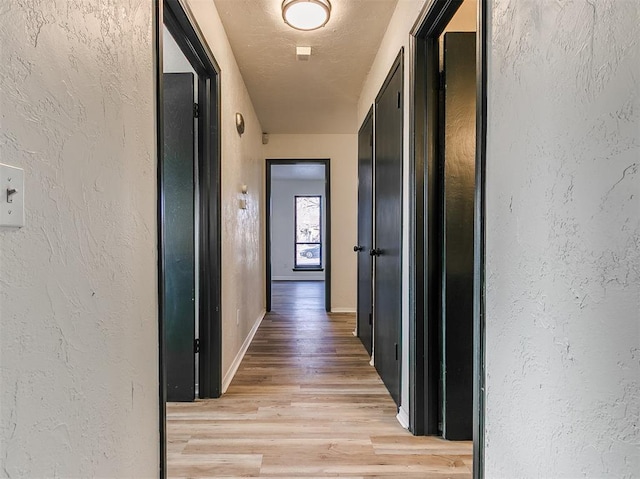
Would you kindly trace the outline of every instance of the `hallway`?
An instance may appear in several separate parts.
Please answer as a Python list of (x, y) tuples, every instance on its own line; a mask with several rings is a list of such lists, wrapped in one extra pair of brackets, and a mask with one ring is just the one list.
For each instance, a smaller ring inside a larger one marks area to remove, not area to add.
[(167, 405), (168, 469), (170, 478), (227, 477), (356, 477), (471, 478), (471, 442), (455, 443), (432, 437), (414, 437), (397, 423), (395, 405), (384, 387), (359, 340), (352, 335), (355, 318), (348, 314), (326, 314), (323, 310), (323, 282), (273, 282), (273, 312), (266, 315), (228, 391), (221, 399)]

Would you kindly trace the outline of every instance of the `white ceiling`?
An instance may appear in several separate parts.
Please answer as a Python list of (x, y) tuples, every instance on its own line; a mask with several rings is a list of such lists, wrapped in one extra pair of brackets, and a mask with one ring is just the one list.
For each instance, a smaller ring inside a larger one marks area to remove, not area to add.
[[(297, 31), (287, 26), (282, 19), (281, 10), (282, 0), (214, 0), (258, 116), (264, 131), (270, 133), (357, 133), (357, 99), (398, 0), (332, 0), (331, 18), (325, 27), (311, 32)], [(295, 46), (312, 46), (310, 61), (297, 61)]]
[(325, 180), (325, 166), (321, 164), (310, 164), (306, 165), (302, 164), (293, 164), (289, 165), (272, 165), (271, 174), (271, 179), (282, 180)]

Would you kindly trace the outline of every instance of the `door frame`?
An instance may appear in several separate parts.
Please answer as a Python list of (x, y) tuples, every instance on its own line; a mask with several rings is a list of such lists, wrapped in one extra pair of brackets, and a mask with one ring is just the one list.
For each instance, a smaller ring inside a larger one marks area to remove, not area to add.
[(159, 377), (159, 471), (161, 479), (166, 477), (166, 393), (164, 327), (162, 319), (163, 289), (165, 271), (161, 252), (164, 244), (162, 231), (163, 209), (161, 191), (163, 176), (162, 160), (164, 152), (163, 139), (163, 28), (167, 27), (198, 75), (198, 103), (200, 107), (198, 134), (199, 230), (198, 247), (200, 262), (198, 266), (199, 284), (199, 335), (200, 339), (199, 374), (199, 397), (219, 397), (221, 393), (221, 211), (221, 138), (220, 132), (221, 116), (220, 69), (201, 32), (190, 9), (184, 0), (154, 0), (154, 17), (153, 15), (156, 121), (157, 180), (158, 196), (157, 223), (158, 273), (158, 351)]
[(331, 216), (330, 159), (266, 159), (266, 163), (265, 214), (266, 218), (265, 225), (265, 245), (266, 311), (270, 313), (272, 302), (272, 286), (271, 247), (271, 166), (276, 165), (319, 164), (325, 165), (325, 240), (326, 248), (322, 249), (324, 253), (323, 264), (325, 275), (325, 308), (326, 312), (331, 312)]
[[(463, 0), (430, 0), (424, 7), (411, 31), (409, 48), (410, 130), (410, 228), (409, 317), (410, 356), (409, 365), (410, 401), (409, 415), (411, 431), (417, 435), (438, 434), (439, 374), (438, 346), (437, 271), (439, 260), (436, 249), (437, 234), (428, 235), (430, 231), (437, 231), (435, 171), (438, 157), (438, 112), (428, 108), (428, 104), (437, 104), (438, 60), (437, 40)], [(477, 479), (484, 478), (485, 358), (485, 195), (487, 108), (487, 0), (478, 0), (476, 32), (476, 165), (474, 230), (473, 365), (474, 385), (473, 390), (473, 476)]]

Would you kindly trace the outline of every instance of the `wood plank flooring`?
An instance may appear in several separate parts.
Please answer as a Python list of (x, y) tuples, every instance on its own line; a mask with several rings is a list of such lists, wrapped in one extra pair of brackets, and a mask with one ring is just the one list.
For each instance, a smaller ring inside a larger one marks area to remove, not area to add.
[(414, 437), (396, 421), (396, 407), (376, 372), (359, 340), (352, 335), (356, 317), (346, 314), (326, 314), (323, 310), (323, 282), (274, 282), (272, 312), (266, 316), (227, 393), (221, 399), (167, 404), (168, 475), (172, 478), (266, 477), (439, 478), (471, 478), (472, 446), (470, 442), (451, 442), (433, 437)]

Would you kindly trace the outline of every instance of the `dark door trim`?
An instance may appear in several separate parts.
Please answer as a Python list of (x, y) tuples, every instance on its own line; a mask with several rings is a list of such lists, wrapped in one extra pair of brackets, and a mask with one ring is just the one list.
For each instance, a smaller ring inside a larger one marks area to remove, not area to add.
[(410, 276), (409, 298), (410, 304), (409, 331), (410, 339), (409, 366), (410, 396), (409, 419), (411, 431), (417, 435), (438, 435), (439, 409), (439, 388), (438, 325), (439, 311), (437, 298), (438, 292), (438, 273), (440, 266), (438, 254), (438, 237), (429, 231), (438, 231), (439, 225), (436, 203), (438, 185), (436, 176), (438, 155), (438, 110), (427, 105), (438, 105), (438, 38), (463, 0), (432, 0), (423, 10), (410, 39), (410, 130), (410, 241)]
[[(162, 220), (162, 208), (158, 205), (156, 219), (157, 223), (158, 289), (157, 293), (158, 317), (158, 341), (159, 405), (159, 478), (163, 479), (167, 478), (166, 463), (166, 440), (166, 390), (164, 360), (164, 328), (162, 319), (163, 315), (163, 301), (164, 271), (160, 246), (162, 242), (161, 224)], [(162, 0), (154, 0), (153, 28), (154, 32), (154, 64), (155, 74), (154, 89), (156, 109), (156, 144), (157, 156), (156, 160), (157, 170), (157, 187), (159, 192), (162, 184), (162, 160), (164, 151), (163, 124), (163, 118), (161, 113), (163, 104), (163, 57), (162, 50), (163, 28), (163, 5)]]
[(476, 86), (477, 90), (476, 103), (476, 175), (474, 227), (474, 276), (473, 325), (474, 356), (473, 373), (474, 377), (473, 448), (473, 476), (477, 479), (484, 479), (484, 456), (485, 446), (484, 425), (486, 410), (485, 395), (486, 361), (485, 271), (486, 246), (485, 246), (486, 184), (487, 95), (488, 91), (487, 72), (487, 52), (489, 43), (487, 23), (488, 15), (487, 0), (479, 0), (478, 11), (476, 45)]
[(265, 240), (266, 250), (265, 254), (266, 292), (266, 311), (271, 312), (271, 292), (272, 288), (271, 279), (272, 270), (271, 265), (271, 170), (272, 165), (284, 165), (307, 164), (312, 163), (323, 164), (325, 167), (325, 234), (326, 248), (323, 248), (323, 265), (325, 272), (325, 311), (331, 312), (331, 230), (330, 159), (266, 159), (266, 186), (265, 203), (266, 207), (265, 212), (266, 218), (265, 225)]
[[(437, 231), (437, 215), (435, 197), (437, 190), (435, 176), (438, 154), (438, 112), (426, 107), (431, 104), (437, 104), (438, 71), (437, 66), (438, 38), (463, 0), (430, 0), (423, 9), (411, 32), (410, 41), (410, 143), (410, 259), (410, 342), (409, 376), (410, 386), (410, 430), (417, 435), (438, 434), (438, 387), (439, 371), (437, 334), (439, 317), (435, 298), (439, 263), (437, 252), (437, 235), (429, 235), (428, 231)], [(482, 478), (484, 474), (484, 429), (485, 401), (484, 383), (485, 373), (485, 312), (484, 299), (485, 221), (486, 109), (487, 84), (486, 71), (487, 41), (487, 0), (478, 0), (476, 74), (477, 93), (476, 128), (476, 170), (474, 236), (474, 393), (474, 433), (474, 450), (473, 469), (475, 478)]]
[[(200, 301), (199, 306), (200, 354), (199, 395), (204, 398), (219, 397), (221, 393), (221, 208), (221, 154), (220, 123), (221, 119), (220, 100), (220, 69), (204, 38), (189, 8), (183, 0), (154, 0), (154, 41), (156, 122), (157, 172), (158, 193), (162, 184), (163, 130), (163, 26), (167, 27), (198, 75), (198, 101), (200, 112), (198, 127), (198, 160), (200, 209), (199, 266)], [(159, 382), (160, 478), (166, 478), (166, 398), (164, 329), (162, 321), (164, 270), (162, 255), (158, 253), (158, 302)], [(163, 242), (162, 227), (162, 199), (159, 195), (157, 212), (158, 234), (158, 252), (162, 251)]]

